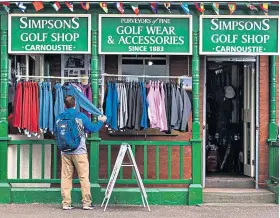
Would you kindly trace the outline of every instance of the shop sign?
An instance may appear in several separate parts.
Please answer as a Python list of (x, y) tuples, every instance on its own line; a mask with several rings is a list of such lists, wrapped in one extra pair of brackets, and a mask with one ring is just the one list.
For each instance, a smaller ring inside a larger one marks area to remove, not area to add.
[(200, 16), (200, 54), (211, 55), (273, 55), (277, 55), (279, 51), (278, 40), (278, 16), (206, 16)]
[(9, 53), (15, 54), (19, 53), (23, 54), (24, 53), (53, 53), (57, 54), (65, 53), (86, 54), (91, 52), (91, 39), (90, 35), (91, 31), (91, 15), (70, 14), (72, 15), (64, 14), (9, 14), (8, 33), (8, 47)]
[(178, 15), (173, 16), (163, 15), (152, 16), (150, 15), (141, 15), (136, 16), (130, 15), (99, 15), (99, 54), (140, 54), (161, 55), (159, 54), (168, 55), (185, 55), (192, 54), (192, 21), (191, 16), (185, 15), (184, 16)]

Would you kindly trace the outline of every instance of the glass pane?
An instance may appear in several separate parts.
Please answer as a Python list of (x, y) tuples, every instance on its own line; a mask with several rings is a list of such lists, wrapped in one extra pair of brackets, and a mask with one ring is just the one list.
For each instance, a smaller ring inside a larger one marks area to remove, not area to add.
[(84, 55), (70, 55), (66, 54), (65, 56), (64, 54), (64, 64), (63, 62), (64, 68), (84, 68), (85, 66), (85, 64)]

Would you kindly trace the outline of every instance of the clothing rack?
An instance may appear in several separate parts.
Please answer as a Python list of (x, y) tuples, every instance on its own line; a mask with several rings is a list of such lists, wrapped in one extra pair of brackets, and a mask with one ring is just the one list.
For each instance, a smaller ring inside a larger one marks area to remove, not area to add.
[[(101, 93), (101, 105), (103, 105), (103, 102), (105, 90), (105, 82), (104, 77), (126, 77), (149, 78), (155, 78), (164, 79), (162, 78), (171, 79), (178, 79), (179, 82), (179, 79), (187, 78), (191, 78), (188, 76), (157, 76), (141, 75), (129, 75), (115, 74), (111, 74), (103, 73), (101, 74), (100, 74), (102, 82)], [(186, 89), (184, 90), (191, 91), (191, 89), (190, 89)], [(188, 73), (189, 75), (189, 72)]]
[(110, 74), (104, 73), (100, 75), (106, 77), (130, 77), (145, 78), (165, 78), (169, 79), (167, 78), (176, 79), (185, 78), (189, 78), (189, 76), (157, 76), (141, 75), (130, 75), (114, 74)]
[(31, 78), (32, 80), (32, 78), (45, 79), (89, 79), (89, 77), (63, 77), (47, 76), (34, 76), (20, 75), (16, 75), (16, 77), (19, 81), (21, 78), (29, 78), (27, 79)]

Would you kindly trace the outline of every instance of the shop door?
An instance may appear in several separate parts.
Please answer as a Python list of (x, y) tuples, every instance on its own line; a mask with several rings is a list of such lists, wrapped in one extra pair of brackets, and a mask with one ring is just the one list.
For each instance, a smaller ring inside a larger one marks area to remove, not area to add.
[(244, 175), (251, 176), (249, 177), (254, 177), (255, 173), (255, 141), (256, 137), (255, 119), (256, 103), (255, 80), (256, 76), (255, 69), (255, 63), (250, 63), (246, 62), (248, 63), (244, 63), (244, 84), (243, 107), (243, 151)]

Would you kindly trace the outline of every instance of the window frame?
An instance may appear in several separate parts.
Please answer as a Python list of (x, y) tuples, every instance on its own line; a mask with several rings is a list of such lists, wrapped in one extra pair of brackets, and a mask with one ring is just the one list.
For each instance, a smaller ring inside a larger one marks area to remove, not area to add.
[[(121, 75), (122, 75), (123, 71), (122, 73), (123, 66), (122, 61), (123, 59), (128, 60), (143, 60), (143, 66), (146, 60), (166, 60), (166, 70), (165, 75), (160, 75), (163, 76), (169, 76), (170, 70), (169, 72), (170, 64), (170, 56), (168, 55), (164, 56), (166, 57), (161, 56), (143, 55), (132, 57), (134, 56), (129, 57), (125, 57), (122, 55), (118, 55), (118, 74)], [(144, 76), (144, 71), (143, 74)]]

